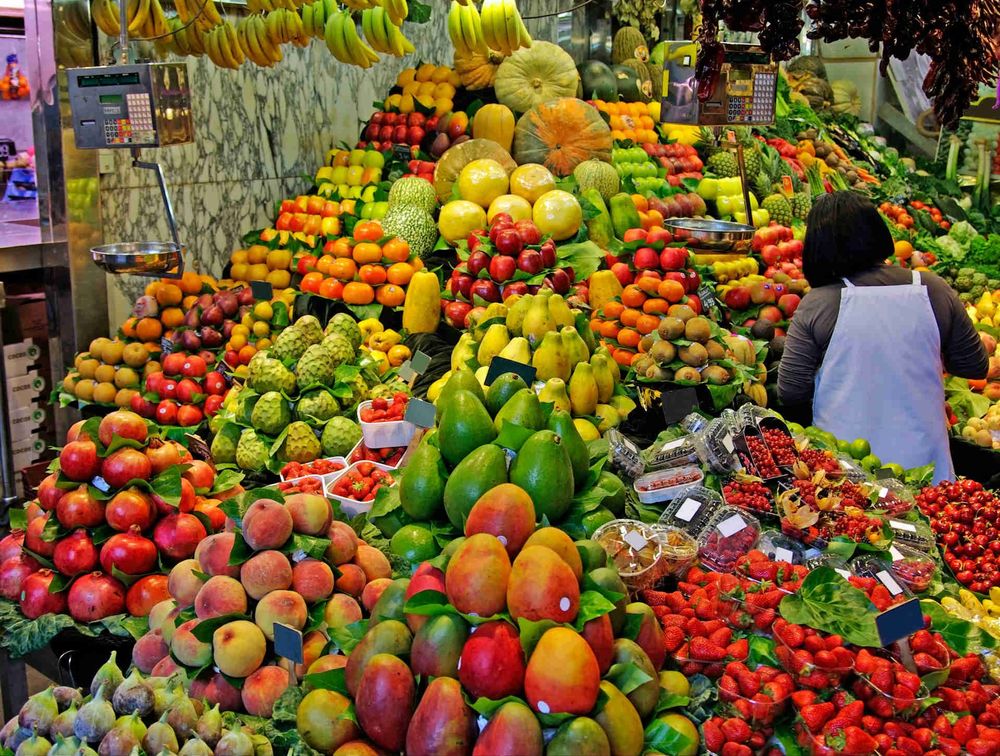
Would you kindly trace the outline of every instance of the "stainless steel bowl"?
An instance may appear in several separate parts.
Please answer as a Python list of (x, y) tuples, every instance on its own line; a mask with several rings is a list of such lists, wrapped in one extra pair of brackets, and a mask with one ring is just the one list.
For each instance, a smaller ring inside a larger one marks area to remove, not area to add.
[(152, 275), (161, 275), (177, 269), (181, 263), (182, 247), (170, 242), (125, 242), (103, 245), (91, 249), (94, 262), (108, 273), (117, 274)]
[(665, 226), (674, 236), (675, 241), (683, 241), (693, 250), (722, 253), (745, 253), (750, 250), (755, 230), (754, 226), (725, 221), (691, 218), (679, 218), (666, 221)]

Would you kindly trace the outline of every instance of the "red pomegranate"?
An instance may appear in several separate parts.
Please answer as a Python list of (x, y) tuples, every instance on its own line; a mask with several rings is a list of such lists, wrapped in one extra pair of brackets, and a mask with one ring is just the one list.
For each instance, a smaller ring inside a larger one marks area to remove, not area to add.
[(92, 440), (89, 434), (83, 432), (83, 427), (87, 420), (79, 420), (70, 427), (67, 432), (66, 439), (67, 443), (79, 440)]
[(149, 458), (153, 474), (159, 474), (170, 467), (181, 464), (181, 450), (176, 443), (170, 441), (159, 443), (151, 443), (145, 451), (146, 456)]
[(77, 622), (92, 622), (125, 611), (125, 589), (121, 582), (109, 575), (99, 572), (92, 572), (77, 579), (70, 588), (66, 602), (70, 614)]
[(56, 517), (61, 525), (68, 529), (96, 527), (104, 522), (105, 505), (91, 496), (87, 486), (83, 485), (75, 489), (67, 492), (60, 498), (55, 511)]
[(121, 532), (127, 531), (137, 525), (141, 531), (150, 528), (157, 517), (152, 501), (148, 495), (136, 488), (129, 488), (119, 492), (108, 501), (105, 510), (105, 518), (108, 524), (114, 529)]
[(165, 517), (158, 522), (154, 530), (153, 539), (160, 551), (171, 558), (179, 560), (188, 558), (193, 555), (198, 543), (208, 535), (204, 526), (198, 518), (191, 514), (178, 512)]
[(210, 525), (213, 532), (221, 531), (224, 527), (227, 519), (225, 513), (221, 510), (218, 499), (209, 499), (199, 498), (195, 505), (194, 511), (205, 515), (209, 520)]
[(20, 598), (23, 582), (27, 577), (40, 569), (39, 563), (27, 554), (21, 554), (0, 562), (0, 597), (15, 601)]
[(51, 613), (64, 613), (67, 605), (66, 592), (49, 593), (49, 588), (56, 575), (53, 571), (45, 569), (33, 573), (25, 577), (21, 585), (20, 606), (22, 613), (29, 619), (35, 619), (44, 614)]
[(177, 511), (184, 512), (190, 512), (194, 510), (197, 499), (197, 495), (193, 486), (188, 480), (182, 478), (180, 482), (181, 492), (179, 501), (176, 506), (166, 501), (156, 494), (152, 494), (152, 498), (155, 503), (157, 512), (162, 516), (168, 515)]
[(54, 551), (55, 545), (55, 541), (47, 541), (42, 539), (42, 534), (51, 515), (47, 513), (30, 520), (25, 533), (24, 546), (31, 551), (45, 557), (51, 557)]
[(152, 608), (158, 603), (171, 598), (167, 587), (168, 579), (167, 575), (156, 574), (145, 576), (134, 583), (128, 590), (126, 596), (126, 608), (131, 616), (147, 616)]
[(65, 492), (64, 490), (57, 487), (58, 473), (50, 473), (39, 485), (37, 492), (37, 498), (41, 507), (46, 510), (50, 511), (54, 509), (58, 501)]
[(126, 447), (116, 451), (106, 458), (101, 467), (101, 475), (111, 488), (116, 489), (122, 488), (131, 481), (137, 479), (149, 479), (151, 475), (151, 462), (143, 452)]
[(97, 474), (101, 466), (96, 446), (91, 440), (75, 440), (65, 445), (60, 453), (60, 469), (67, 478), (74, 481), (89, 481)]
[(93, 570), (98, 562), (98, 550), (89, 536), (86, 530), (81, 528), (56, 543), (53, 556), (53, 562), (57, 570), (62, 574), (68, 576), (76, 576)]
[(23, 530), (14, 530), (0, 541), (0, 563), (20, 554), (24, 541), (25, 534)]
[(98, 430), (98, 438), (104, 446), (109, 446), (115, 436), (140, 442), (144, 442), (147, 437), (147, 428), (144, 420), (136, 413), (126, 410), (117, 410), (110, 413), (101, 419)]
[(113, 535), (103, 545), (100, 552), (100, 561), (102, 569), (109, 574), (113, 573), (113, 567), (128, 575), (140, 575), (150, 572), (157, 564), (157, 548), (155, 543), (141, 535), (138, 526), (134, 526), (127, 532)]
[(195, 488), (200, 489), (210, 489), (214, 482), (215, 476), (215, 470), (210, 464), (202, 460), (194, 460), (189, 463), (189, 468), (183, 472), (182, 477), (190, 481)]

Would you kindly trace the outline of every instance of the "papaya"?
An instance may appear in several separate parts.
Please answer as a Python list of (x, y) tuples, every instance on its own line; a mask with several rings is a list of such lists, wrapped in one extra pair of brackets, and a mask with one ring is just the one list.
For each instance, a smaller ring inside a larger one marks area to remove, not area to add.
[(486, 408), (494, 418), (506, 403), (519, 391), (528, 388), (522, 376), (515, 373), (506, 373), (497, 376), (486, 392)]
[(478, 533), (467, 538), (450, 559), (445, 575), (446, 592), (450, 603), (461, 612), (486, 617), (502, 612), (506, 607), (506, 593), (511, 570), (510, 559), (502, 543), (494, 535)]
[(593, 719), (586, 717), (578, 717), (564, 723), (556, 732), (546, 749), (546, 756), (610, 756), (611, 752), (607, 736), (601, 726)]
[(477, 626), (476, 631), (469, 636), (463, 649), (458, 670), (458, 679), (473, 698), (483, 697), (495, 700), (519, 694), (523, 686), (525, 670), (524, 654), (517, 629), (505, 621), (493, 621)]
[(402, 321), (403, 328), (409, 333), (434, 333), (438, 327), (441, 315), (441, 289), (437, 275), (428, 271), (417, 271), (412, 277), (408, 285), (404, 301)]
[(369, 630), (350, 654), (345, 669), (345, 680), (348, 691), (352, 697), (356, 696), (361, 677), (370, 659), (378, 653), (387, 653), (402, 657), (409, 654), (413, 636), (405, 624), (397, 620), (385, 620)]
[(615, 273), (609, 270), (604, 270), (593, 273), (589, 281), (588, 302), (593, 312), (600, 312), (604, 305), (622, 294), (623, 288)]
[(524, 490), (513, 484), (505, 483), (492, 488), (481, 496), (472, 507), (465, 524), (465, 535), (470, 536), (476, 533), (488, 533), (496, 536), (503, 545), (510, 558), (514, 558), (531, 535), (535, 526), (535, 512), (533, 503), (530, 497)]
[(446, 483), (444, 493), (444, 505), (447, 516), (452, 525), (459, 529), (464, 529), (465, 521), (472, 507), (480, 497), (492, 488), (508, 481), (508, 474), (505, 453), (498, 445), (487, 443), (474, 450), (454, 468)]
[(530, 706), (538, 713), (570, 713), (580, 715), (588, 713), (593, 709), (597, 699), (600, 681), (600, 673), (597, 661), (590, 647), (580, 635), (570, 628), (554, 626), (542, 635), (530, 657), (525, 674), (525, 694)]
[[(476, 396), (481, 402), (485, 402), (485, 394), (482, 386), (471, 370), (454, 370), (442, 388), (435, 403), (436, 409), (436, 418), (439, 423), (450, 395), (459, 390), (468, 391)], [(464, 338), (468, 334), (462, 334)]]
[(482, 392), (478, 395), (464, 389), (460, 389), (439, 398), (439, 402), (443, 407), (437, 434), (438, 445), (442, 456), (449, 465), (455, 466), (480, 446), (491, 443), (497, 437), (492, 421), (481, 400)]
[(609, 681), (602, 681), (599, 688), (606, 696), (605, 706), (596, 714), (595, 719), (604, 730), (610, 746), (611, 756), (638, 756), (642, 753), (644, 741), (644, 731), (641, 718), (628, 698)]
[(588, 621), (583, 627), (581, 634), (593, 651), (597, 660), (601, 674), (604, 675), (610, 667), (614, 656), (614, 639), (609, 615), (605, 614)]
[(573, 621), (579, 609), (580, 594), (578, 581), (569, 565), (551, 549), (544, 546), (529, 546), (522, 549), (511, 568), (506, 595), (507, 607), (513, 619), (523, 618), (534, 621), (549, 619), (560, 623)]
[(445, 484), (447, 475), (439, 449), (428, 443), (421, 443), (414, 451), (400, 475), (399, 484), (399, 494), (400, 506), (406, 514), (417, 520), (426, 520), (435, 518), (443, 506)]
[(583, 574), (582, 560), (575, 544), (566, 533), (558, 528), (549, 526), (538, 529), (525, 542), (524, 546), (541, 546), (551, 549), (570, 567), (577, 581), (581, 581)]
[[(434, 590), (444, 594), (445, 590), (444, 573), (441, 569), (427, 562), (420, 564), (414, 572), (406, 589), (405, 597), (406, 601), (421, 591)], [(412, 632), (416, 633), (429, 617), (422, 615), (406, 614), (405, 619)]]
[(574, 489), (574, 478), (572, 464), (567, 450), (556, 433), (550, 430), (542, 430), (533, 434), (525, 441), (510, 467), (509, 480), (524, 489), (534, 502), (537, 516), (546, 516), (551, 523), (562, 519), (570, 507)]
[(404, 620), (403, 608), (410, 579), (406, 578), (399, 578), (391, 582), (382, 592), (372, 609), (369, 629), (383, 621), (391, 619), (400, 621)]
[(641, 221), (636, 208), (629, 194), (621, 192), (611, 197), (610, 204), (610, 215), (615, 235), (619, 238), (624, 238), (625, 232), (632, 229), (641, 227)]
[(649, 605), (641, 602), (633, 602), (626, 606), (626, 615), (640, 615), (642, 619), (638, 632), (634, 640), (646, 652), (655, 669), (660, 669), (663, 665), (666, 653), (661, 625)]
[(545, 750), (541, 728), (537, 719), (532, 711), (520, 701), (510, 701), (499, 707), (494, 713), (487, 725), (480, 734), (471, 756), (542, 756)]
[(659, 698), (660, 687), (657, 671), (644, 650), (635, 642), (626, 638), (619, 638), (614, 641), (613, 650), (614, 655), (613, 662), (617, 664), (633, 664), (641, 671), (649, 676), (649, 680), (625, 695), (635, 708), (641, 719), (645, 720), (654, 712)]
[(399, 752), (405, 743), (406, 732), (415, 707), (415, 682), (409, 667), (396, 656), (389, 654), (377, 654), (370, 658), (361, 677), (355, 702), (357, 721), (369, 738), (379, 746), (393, 752)]
[(405, 751), (408, 756), (468, 756), (471, 752), (478, 733), (474, 712), (465, 702), (459, 681), (446, 677), (439, 677), (429, 683), (410, 721), (405, 740)]
[(463, 618), (453, 615), (444, 614), (428, 618), (426, 622), (417, 632), (413, 640), (410, 655), (410, 663), (413, 674), (425, 677), (451, 677), (457, 679), (459, 662), (465, 641), (469, 634), (469, 625)]
[(597, 210), (597, 214), (586, 221), (588, 233), (588, 239), (596, 244), (603, 250), (609, 250), (615, 239), (615, 229), (605, 201), (598, 189), (592, 187), (587, 189), (582, 193), (582, 197)]

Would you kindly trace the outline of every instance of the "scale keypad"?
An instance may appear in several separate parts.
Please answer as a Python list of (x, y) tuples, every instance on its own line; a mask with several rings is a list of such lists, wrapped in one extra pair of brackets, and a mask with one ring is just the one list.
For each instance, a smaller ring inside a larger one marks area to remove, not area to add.
[(146, 143), (155, 141), (155, 133), (150, 98), (148, 93), (126, 93), (126, 102), (133, 135), (135, 142)]

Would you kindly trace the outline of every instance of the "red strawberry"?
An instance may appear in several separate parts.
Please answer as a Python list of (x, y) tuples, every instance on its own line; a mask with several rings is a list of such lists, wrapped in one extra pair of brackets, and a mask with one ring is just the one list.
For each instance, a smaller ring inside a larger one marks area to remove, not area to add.
[(833, 635), (827, 636), (825, 640), (826, 648), (831, 651), (835, 649), (843, 646), (843, 638), (839, 635), (835, 634)]
[(739, 674), (736, 678), (741, 695), (745, 697), (751, 697), (757, 694), (761, 690), (760, 676), (748, 670)]
[(689, 651), (691, 660), (717, 661), (721, 661), (726, 658), (726, 649), (711, 643), (707, 638), (695, 637), (689, 643)]
[(920, 652), (914, 654), (914, 663), (916, 664), (917, 668), (923, 671), (928, 670), (937, 670), (942, 669), (944, 665), (939, 660), (927, 653)]
[(814, 634), (810, 634), (806, 636), (802, 645), (811, 653), (815, 654), (818, 652), (827, 650), (825, 642), (819, 635)]
[(856, 669), (859, 673), (869, 675), (876, 669), (878, 659), (866, 649), (862, 649), (857, 653), (856, 664)]
[(874, 753), (877, 747), (874, 738), (858, 726), (850, 726), (844, 729), (845, 742), (844, 753), (861, 755)]
[(966, 715), (957, 720), (953, 725), (952, 731), (952, 735), (960, 744), (965, 745), (968, 741), (978, 737), (978, 728), (975, 719), (972, 715)]
[(885, 693), (891, 691), (895, 680), (890, 668), (885, 667), (875, 670), (870, 677), (871, 684), (881, 692)]
[(937, 745), (941, 752), (946, 756), (959, 756), (962, 752), (962, 745), (952, 738), (948, 737), (939, 737)]
[(727, 627), (722, 627), (709, 634), (709, 639), (713, 644), (724, 647), (729, 645), (732, 639), (732, 629)]
[(684, 631), (680, 627), (674, 626), (664, 627), (663, 634), (663, 641), (665, 650), (672, 655), (683, 645), (686, 638)]
[(873, 735), (882, 731), (883, 723), (879, 718), (869, 714), (867, 714), (862, 717), (862, 726), (865, 731)]
[(724, 735), (728, 741), (740, 743), (747, 741), (751, 735), (751, 729), (748, 723), (740, 719), (734, 718), (728, 718), (722, 723), (721, 728)]
[(833, 653), (824, 649), (814, 652), (814, 660), (816, 665), (821, 668), (828, 669), (833, 669), (839, 666), (836, 658)]
[(930, 729), (925, 727), (915, 729), (912, 734), (913, 740), (914, 738), (924, 751), (927, 751), (931, 749), (935, 746), (936, 736), (934, 732)]
[(937, 716), (932, 726), (932, 730), (939, 736), (952, 737), (952, 723), (947, 715), (942, 714)]
[(791, 698), (792, 702), (796, 709), (800, 709), (805, 706), (815, 703), (817, 696), (817, 692), (810, 690), (798, 690), (791, 694)]
[(646, 589), (640, 592), (640, 595), (643, 601), (648, 605), (652, 607), (659, 606), (668, 606), (669, 604), (668, 598), (669, 594), (665, 592), (650, 589)]
[(749, 654), (749, 646), (747, 638), (741, 638), (731, 643), (725, 648), (728, 655), (736, 659), (745, 660)]
[(893, 740), (891, 737), (884, 733), (880, 733), (873, 736), (876, 743), (877, 750), (881, 753), (887, 753), (892, 746)]
[(741, 690), (738, 682), (733, 676), (726, 674), (719, 679), (718, 684), (720, 696), (723, 700), (730, 701), (735, 700), (742, 696)]
[(705, 747), (710, 751), (717, 753), (720, 751), (725, 741), (725, 736), (720, 725), (723, 721), (721, 717), (712, 717), (704, 722), (702, 726), (702, 734)]
[(820, 732), (825, 724), (835, 715), (835, 708), (833, 704), (829, 702), (806, 705), (799, 710), (799, 716), (807, 729), (814, 733)]
[(928, 630), (922, 629), (913, 634), (910, 638), (910, 644), (911, 650), (915, 653), (921, 652), (932, 653), (936, 652), (938, 644)]
[(747, 746), (731, 742), (726, 742), (721, 751), (721, 756), (753, 756), (753, 751)]
[(917, 741), (910, 737), (902, 736), (904, 737), (897, 738), (895, 744), (897, 749), (898, 749), (908, 756), (923, 756), (924, 752), (920, 745)]
[(774, 609), (770, 608), (769, 609), (765, 609), (755, 615), (753, 622), (755, 628), (764, 631), (769, 631), (777, 614)]
[(969, 756), (997, 756), (1000, 752), (1000, 743), (990, 741), (980, 738), (974, 738), (965, 743), (965, 749)]

